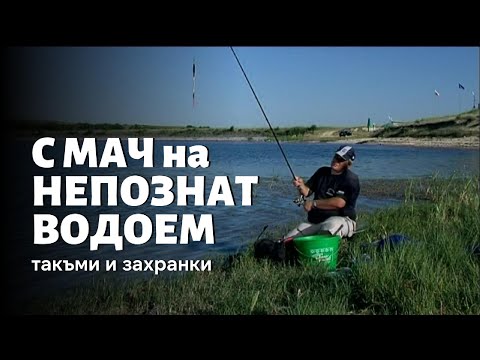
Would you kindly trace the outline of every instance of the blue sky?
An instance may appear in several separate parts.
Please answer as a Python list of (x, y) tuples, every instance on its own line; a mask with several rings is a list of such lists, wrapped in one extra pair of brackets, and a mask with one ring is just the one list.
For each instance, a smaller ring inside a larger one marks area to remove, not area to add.
[[(264, 127), (268, 126), (254, 97), (229, 47), (13, 47), (8, 49), (6, 67), (8, 78), (9, 109), (14, 119), (76, 122), (169, 125), (186, 125), (220, 127)], [(477, 104), (479, 92), (479, 47), (234, 47), (236, 52), (273, 127), (280, 126), (329, 126), (340, 127), (366, 124), (368, 117), (376, 124), (383, 124), (389, 120), (408, 121), (432, 116), (452, 114), (472, 109), (474, 91)], [(196, 63), (195, 108), (192, 104), (193, 83), (192, 66), (194, 58)], [(458, 89), (460, 82), (466, 90)]]

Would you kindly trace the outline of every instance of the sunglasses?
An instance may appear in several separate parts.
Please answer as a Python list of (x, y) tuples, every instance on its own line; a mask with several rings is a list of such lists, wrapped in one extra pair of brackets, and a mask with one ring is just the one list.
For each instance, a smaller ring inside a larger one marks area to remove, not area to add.
[(334, 158), (335, 161), (340, 163), (345, 161), (347, 161), (338, 155), (335, 155)]

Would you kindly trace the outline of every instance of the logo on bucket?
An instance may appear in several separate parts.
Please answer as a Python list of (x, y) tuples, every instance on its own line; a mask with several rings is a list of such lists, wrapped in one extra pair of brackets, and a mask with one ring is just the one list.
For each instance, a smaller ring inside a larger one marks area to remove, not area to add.
[(327, 248), (311, 249), (310, 252), (310, 256), (316, 260), (320, 262), (330, 262), (332, 259), (332, 255), (334, 251), (334, 247), (325, 247)]
[(294, 238), (295, 248), (298, 254), (300, 262), (306, 264), (323, 264), (330, 270), (336, 269), (338, 252), (341, 238), (337, 235), (322, 235), (317, 235)]

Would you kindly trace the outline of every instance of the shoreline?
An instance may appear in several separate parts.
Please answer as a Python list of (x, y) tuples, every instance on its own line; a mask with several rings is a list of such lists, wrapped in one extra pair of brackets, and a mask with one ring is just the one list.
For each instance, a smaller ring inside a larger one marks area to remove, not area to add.
[[(311, 140), (279, 141), (282, 143), (294, 142), (295, 143), (318, 143), (359, 144), (378, 145), (401, 146), (436, 148), (450, 148), (473, 149), (480, 149), (480, 137), (476, 136), (468, 136), (470, 137), (454, 138), (441, 137), (421, 138), (406, 137), (386, 138), (344, 138), (332, 140)], [(263, 136), (259, 137), (234, 136), (220, 137), (187, 137), (151, 136), (156, 140), (162, 141), (166, 140), (183, 141), (220, 141), (231, 142), (274, 142), (274, 140)], [(132, 138), (142, 138), (146, 136), (129, 136), (124, 134), (120, 135), (107, 136), (103, 135), (97, 136), (93, 135), (88, 137), (93, 137), (100, 140), (104, 140), (110, 137), (123, 139)], [(41, 136), (16, 136), (16, 140), (25, 139), (35, 140)], [(62, 134), (50, 134), (44, 136), (51, 136), (57, 138), (75, 137), (75, 136)], [(76, 136), (77, 138), (82, 139), (87, 136)]]
[(480, 149), (480, 137), (470, 136), (471, 137), (453, 138), (441, 138), (437, 137), (427, 138), (400, 137), (396, 138), (368, 138), (348, 139), (333, 141), (334, 143), (355, 144), (387, 145), (398, 146), (424, 147), (437, 148), (453, 148)]

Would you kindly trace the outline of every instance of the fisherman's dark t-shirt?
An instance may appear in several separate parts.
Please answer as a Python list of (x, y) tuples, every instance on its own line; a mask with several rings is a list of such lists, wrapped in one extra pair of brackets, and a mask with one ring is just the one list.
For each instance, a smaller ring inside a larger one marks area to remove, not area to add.
[(339, 175), (332, 175), (330, 167), (320, 167), (314, 174), (305, 184), (314, 192), (314, 200), (321, 199), (327, 199), (333, 197), (340, 197), (346, 201), (345, 207), (341, 209), (331, 210), (327, 210), (315, 208), (308, 212), (308, 222), (317, 224), (324, 221), (331, 216), (347, 216), (353, 220), (356, 220), (356, 201), (359, 194), (360, 188), (359, 180), (357, 175), (348, 169)]

